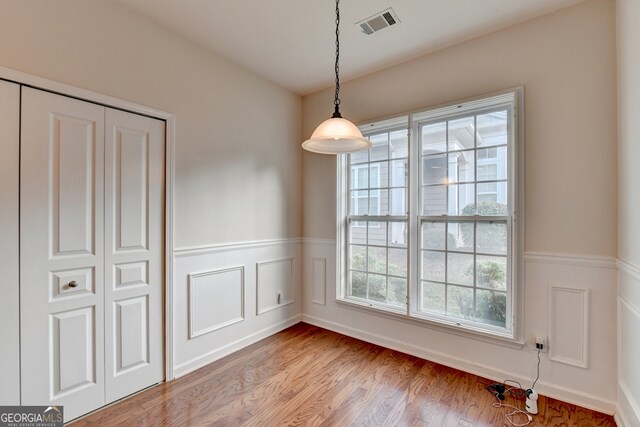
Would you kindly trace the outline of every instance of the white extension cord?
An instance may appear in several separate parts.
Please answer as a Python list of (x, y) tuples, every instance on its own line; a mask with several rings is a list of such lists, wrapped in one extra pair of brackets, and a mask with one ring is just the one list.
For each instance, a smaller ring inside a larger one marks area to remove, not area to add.
[[(521, 409), (511, 405), (505, 404), (496, 396), (497, 402), (493, 404), (493, 407), (498, 408), (503, 408), (501, 407), (513, 409), (511, 412), (505, 413), (505, 417), (510, 424), (515, 427), (523, 427), (529, 425), (533, 419), (531, 415), (525, 411)], [(519, 414), (524, 414), (527, 418), (527, 422), (523, 423), (515, 423), (514, 418)], [(510, 391), (515, 389), (512, 388), (505, 391), (505, 394)]]

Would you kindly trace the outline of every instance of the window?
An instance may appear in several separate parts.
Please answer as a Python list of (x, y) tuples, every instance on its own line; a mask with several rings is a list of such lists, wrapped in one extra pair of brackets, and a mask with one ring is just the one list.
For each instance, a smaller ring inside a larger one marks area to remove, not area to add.
[(515, 216), (522, 199), (519, 189), (522, 163), (518, 142), (517, 106), (521, 99), (521, 91), (511, 91), (495, 96), (364, 125), (360, 130), (373, 143), (370, 150), (340, 157), (339, 178), (343, 191), (339, 204), (341, 267), (338, 300), (406, 317), (514, 339), (518, 333), (517, 311), (521, 268), (519, 267), (522, 226)]
[(371, 150), (351, 155), (349, 165), (350, 178), (348, 191), (350, 195), (349, 212), (347, 224), (349, 261), (347, 272), (349, 278), (346, 293), (348, 298), (364, 302), (370, 301), (396, 307), (406, 306), (408, 252), (407, 245), (408, 135), (405, 129), (378, 131), (367, 135), (372, 142)]

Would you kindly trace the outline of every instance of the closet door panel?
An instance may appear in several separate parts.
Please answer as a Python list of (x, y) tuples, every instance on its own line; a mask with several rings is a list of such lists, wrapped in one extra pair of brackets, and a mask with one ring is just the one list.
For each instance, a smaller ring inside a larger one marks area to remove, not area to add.
[(65, 405), (65, 421), (104, 405), (104, 236), (104, 108), (93, 104), (25, 87), (22, 96), (21, 187), (20, 260), (21, 288), (21, 353), (22, 405)]
[(0, 405), (18, 405), (20, 401), (19, 364), (19, 305), (18, 246), (19, 203), (18, 199), (19, 189), (19, 135), (20, 85), (0, 80), (0, 273), (0, 311), (2, 318), (0, 325), (0, 391)]
[(164, 122), (118, 110), (106, 109), (105, 181), (105, 243), (106, 399), (109, 403), (163, 380), (163, 329), (162, 302), (164, 286), (163, 270), (164, 200), (164, 161), (165, 133)]

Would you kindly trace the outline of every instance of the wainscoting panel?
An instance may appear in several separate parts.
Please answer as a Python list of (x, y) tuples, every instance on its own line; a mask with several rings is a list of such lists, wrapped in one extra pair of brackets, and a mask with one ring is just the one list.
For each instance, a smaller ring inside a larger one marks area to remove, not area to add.
[(313, 279), (312, 286), (313, 287), (312, 302), (316, 304), (325, 305), (326, 303), (327, 264), (326, 258), (312, 258), (312, 275)]
[(244, 266), (192, 274), (188, 274), (189, 296), (189, 339), (191, 339), (244, 320)]
[[(540, 376), (535, 388), (541, 394), (611, 414), (616, 410), (616, 321), (616, 263), (614, 258), (594, 257), (571, 254), (535, 253), (525, 254), (524, 315), (524, 344), (508, 343), (476, 336), (471, 333), (443, 328), (434, 324), (403, 321), (380, 314), (373, 314), (336, 303), (336, 244), (334, 240), (304, 239), (303, 321), (322, 327), (498, 381), (513, 379), (530, 388), (536, 375), (537, 352), (534, 345), (536, 336), (555, 336), (541, 355)], [(326, 259), (326, 305), (315, 304), (317, 279), (313, 271), (314, 259)], [(559, 345), (558, 341), (568, 334), (568, 327), (576, 327), (580, 337)], [(572, 325), (559, 325), (563, 320), (561, 310), (567, 310), (576, 316)], [(550, 300), (555, 304), (554, 314), (550, 315)], [(551, 359), (550, 354), (555, 358), (564, 357), (562, 361)]]
[[(178, 377), (238, 350), (300, 321), (301, 313), (300, 295), (302, 268), (302, 249), (301, 239), (282, 239), (266, 241), (232, 243), (174, 250), (174, 301), (173, 312), (174, 334), (174, 375)], [(261, 315), (257, 314), (256, 307), (261, 307)], [(280, 296), (280, 304), (276, 304), (278, 292)]]
[(293, 295), (293, 258), (257, 262), (256, 267), (256, 291), (257, 297), (256, 314), (260, 315), (272, 310), (276, 309), (294, 302)]
[(550, 360), (580, 367), (587, 369), (589, 326), (589, 290), (569, 287), (562, 285), (550, 284), (549, 295), (549, 356)]
[(618, 415), (620, 425), (629, 426), (640, 426), (640, 365), (638, 361), (640, 354), (640, 302), (640, 267), (619, 260), (618, 283)]

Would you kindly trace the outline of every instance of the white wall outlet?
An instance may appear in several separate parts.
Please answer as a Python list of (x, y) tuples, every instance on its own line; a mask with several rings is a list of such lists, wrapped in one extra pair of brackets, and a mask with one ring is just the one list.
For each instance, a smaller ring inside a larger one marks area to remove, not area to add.
[(542, 336), (536, 336), (535, 339), (535, 348), (538, 349), (543, 352), (547, 350), (546, 337)]

